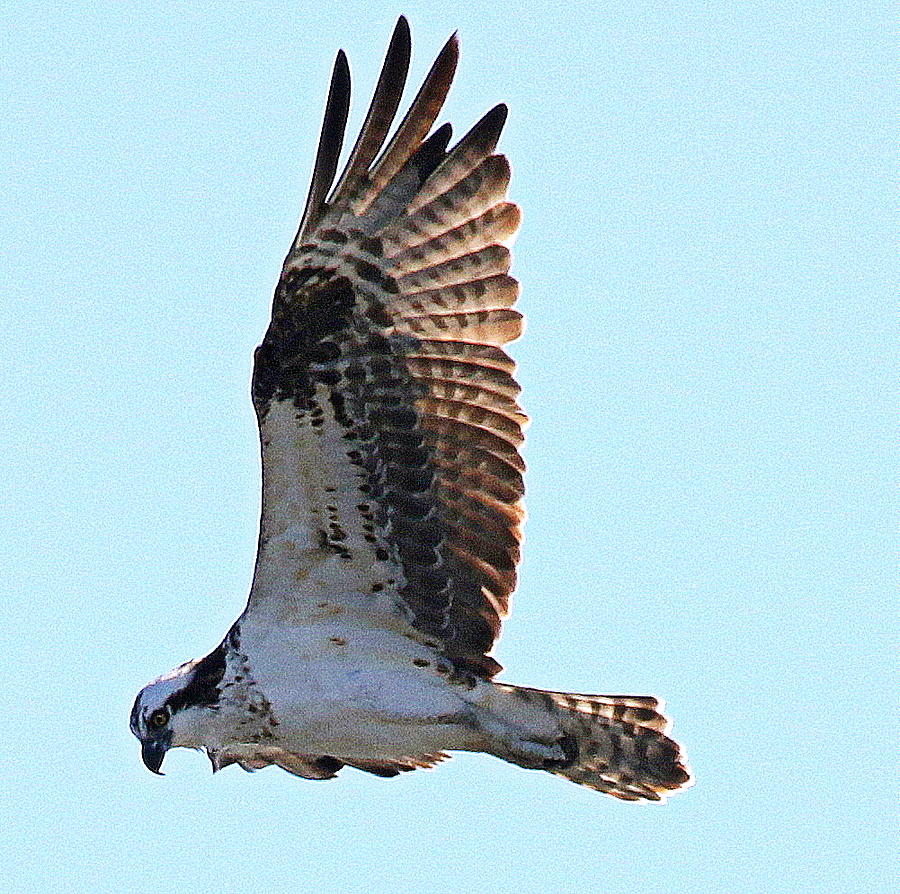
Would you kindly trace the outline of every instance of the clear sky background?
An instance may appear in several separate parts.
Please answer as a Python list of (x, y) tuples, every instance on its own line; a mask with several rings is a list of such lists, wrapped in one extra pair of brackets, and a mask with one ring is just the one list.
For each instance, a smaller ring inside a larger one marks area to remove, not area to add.
[[(889, 676), (894, 589), (891, 425), (897, 328), (890, 316), (896, 274), (887, 237), (892, 22), (888, 4), (824, 3), (124, 3), (6, 3), (0, 16), (0, 301), (2, 540), (0, 675), (2, 888), (16, 892), (243, 892), (574, 894), (581, 892), (876, 892), (892, 890), (896, 746)], [(126, 721), (136, 690), (162, 671), (211, 649), (243, 607), (254, 558), (259, 493), (256, 430), (248, 394), (251, 354), (267, 323), (270, 295), (300, 214), (334, 52), (347, 49), (356, 85), (352, 122), (358, 126), (398, 13), (410, 16), (417, 83), (449, 33), (460, 29), (462, 60), (445, 114), (460, 134), (498, 100), (512, 109), (501, 147), (513, 163), (512, 196), (525, 210), (513, 271), (522, 281), (528, 332), (514, 347), (532, 425), (526, 447), (529, 520), (521, 586), (498, 653), (510, 682), (582, 691), (655, 693), (665, 697), (698, 784), (663, 807), (625, 805), (552, 777), (472, 754), (389, 782), (348, 770), (331, 783), (303, 782), (273, 768), (250, 776), (233, 767), (212, 778), (205, 756), (173, 751), (162, 780), (144, 769)]]

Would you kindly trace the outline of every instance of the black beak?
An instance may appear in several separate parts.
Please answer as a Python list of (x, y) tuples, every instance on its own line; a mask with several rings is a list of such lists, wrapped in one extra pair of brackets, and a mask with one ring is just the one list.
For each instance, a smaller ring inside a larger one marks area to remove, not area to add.
[(164, 775), (160, 769), (168, 749), (168, 745), (164, 740), (156, 739), (142, 740), (141, 756), (146, 767), (155, 774), (160, 775)]

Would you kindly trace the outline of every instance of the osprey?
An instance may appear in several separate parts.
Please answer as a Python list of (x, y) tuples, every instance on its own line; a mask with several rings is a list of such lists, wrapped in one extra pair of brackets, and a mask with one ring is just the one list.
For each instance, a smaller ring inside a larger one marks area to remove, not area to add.
[(511, 242), (521, 220), (518, 206), (504, 200), (511, 171), (505, 157), (493, 153), (506, 117), (505, 105), (494, 107), (451, 149), (449, 123), (430, 132), (451, 84), (459, 50), (455, 34), (440, 52), (404, 119), (384, 146), (403, 92), (410, 56), (410, 28), (399, 18), (360, 135), (335, 183), (349, 103), (350, 79), (345, 53), (337, 54), (305, 210), (275, 292), (270, 326), (256, 351), (251, 392), (260, 430), (263, 478), (258, 556), (248, 604), (217, 649), (151, 682), (136, 697), (130, 723), (147, 767), (157, 774), (169, 747), (205, 749), (215, 771), (234, 763), (249, 771), (273, 764), (306, 779), (330, 779), (345, 765), (386, 777), (439, 762), (448, 750), (484, 752), (526, 768), (540, 769), (625, 800), (658, 800), (690, 783), (690, 775), (655, 697), (569, 694), (493, 682), (501, 667), (490, 654), (515, 586), (523, 515), (522, 413), (506, 343), (521, 335), (522, 316), (513, 308), (519, 285), (508, 274)]

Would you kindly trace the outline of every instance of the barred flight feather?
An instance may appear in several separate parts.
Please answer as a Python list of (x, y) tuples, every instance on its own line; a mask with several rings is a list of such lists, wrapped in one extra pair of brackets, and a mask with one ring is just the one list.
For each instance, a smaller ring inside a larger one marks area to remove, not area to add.
[(429, 376), (418, 376), (420, 380), (427, 384), (428, 392), (435, 399), (445, 399), (453, 401), (462, 401), (496, 411), (516, 421), (520, 427), (525, 425), (527, 418), (521, 411), (515, 401), (506, 394), (500, 391), (463, 381)]
[(409, 204), (408, 215), (414, 215), (421, 207), (447, 191), (464, 178), (484, 159), (490, 156), (496, 146), (507, 117), (507, 107), (503, 104), (498, 104), (483, 116), (460, 141), (451, 153), (438, 167), (417, 195)]
[[(482, 161), (475, 169), (445, 192), (440, 194), (410, 215), (407, 209), (403, 219), (384, 233), (386, 241), (411, 246), (418, 246), (431, 240), (453, 237), (456, 231), (484, 215), (496, 206), (504, 203), (505, 196), (511, 173), (508, 161), (504, 156), (490, 156)], [(489, 216), (484, 223), (489, 226), (492, 222)], [(504, 238), (495, 234), (492, 239)]]
[(398, 250), (391, 256), (391, 266), (398, 276), (436, 265), (464, 254), (473, 253), (493, 244), (503, 243), (512, 238), (519, 226), (521, 217), (518, 207), (510, 203), (502, 202), (493, 206), (480, 215), (440, 234), (420, 241), (413, 241), (414, 237), (410, 231), (399, 233), (392, 244)]
[(510, 265), (510, 252), (504, 245), (492, 244), (481, 249), (456, 256), (445, 261), (426, 268), (421, 268), (397, 278), (397, 283), (402, 294), (466, 283), (496, 274), (506, 274)]
[[(495, 369), (511, 375), (515, 370), (515, 365), (506, 352), (494, 346), (467, 341), (463, 338), (445, 340), (421, 339), (414, 345), (410, 346), (408, 356), (413, 359), (433, 358), (472, 363), (477, 361), (477, 365), (487, 368), (488, 374)], [(477, 372), (475, 378), (476, 382), (478, 378)]]

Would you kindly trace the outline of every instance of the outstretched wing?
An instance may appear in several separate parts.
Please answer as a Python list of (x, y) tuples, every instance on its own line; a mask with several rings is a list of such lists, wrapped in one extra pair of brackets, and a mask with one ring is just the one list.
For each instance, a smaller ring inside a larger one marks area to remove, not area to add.
[(492, 154), (507, 115), (502, 104), (489, 111), (451, 150), (449, 124), (429, 133), (450, 87), (459, 51), (455, 34), (444, 46), (401, 124), (382, 151), (402, 94), (410, 56), (409, 28), (402, 17), (396, 26), (368, 114), (345, 168), (333, 188), (349, 103), (350, 78), (343, 52), (336, 59), (310, 190), (298, 235), (287, 257), (274, 299), (271, 324), (254, 358), (253, 397), (260, 428), (263, 468), (263, 495), (259, 553), (248, 612), (266, 605), (301, 622), (335, 609), (362, 614), (371, 625), (403, 625), (425, 639), (436, 641), (459, 669), (491, 676), (500, 666), (488, 656), (515, 587), (523, 509), (522, 414), (511, 360), (501, 346), (521, 335), (522, 316), (512, 308), (518, 292), (507, 247), (519, 224), (519, 208), (504, 200), (511, 170), (504, 156)]

